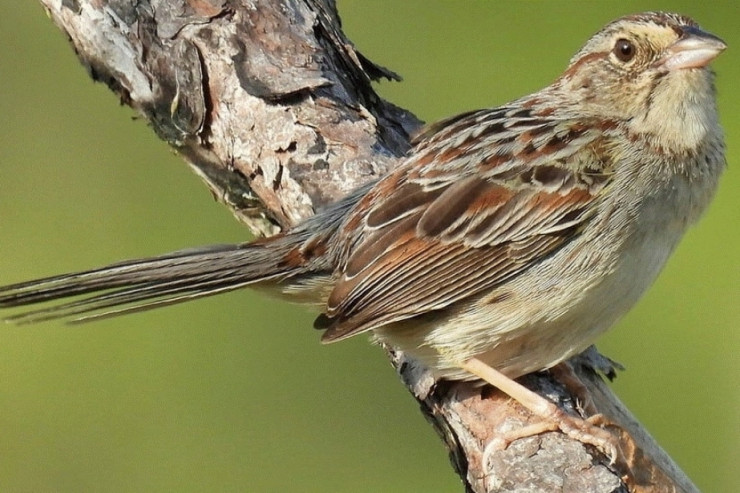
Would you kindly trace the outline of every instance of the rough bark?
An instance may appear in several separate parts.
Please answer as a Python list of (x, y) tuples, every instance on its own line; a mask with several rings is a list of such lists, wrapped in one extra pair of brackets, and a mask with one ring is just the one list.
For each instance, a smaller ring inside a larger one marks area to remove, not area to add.
[[(258, 234), (270, 234), (290, 226), (354, 188), (376, 178), (395, 165), (408, 149), (408, 136), (421, 125), (412, 114), (379, 98), (370, 84), (373, 80), (398, 76), (363, 57), (342, 32), (334, 0), (41, 0), (56, 24), (66, 33), (91, 77), (108, 85), (122, 100), (143, 115), (157, 134), (173, 146), (235, 216)], [(581, 359), (570, 362), (570, 371), (542, 373), (522, 378), (523, 383), (575, 413), (586, 406), (603, 414), (606, 425), (620, 438), (624, 457), (613, 465), (597, 451), (555, 432), (515, 441), (508, 448), (484, 454), (485, 446), (497, 435), (535, 420), (513, 401), (493, 389), (461, 383), (434, 382), (426, 371), (402, 354), (388, 352), (401, 377), (449, 449), (452, 463), (469, 491), (527, 491), (632, 492), (697, 491), (693, 485), (616, 398), (592, 368), (604, 360)], [(585, 399), (594, 405), (580, 406)]]

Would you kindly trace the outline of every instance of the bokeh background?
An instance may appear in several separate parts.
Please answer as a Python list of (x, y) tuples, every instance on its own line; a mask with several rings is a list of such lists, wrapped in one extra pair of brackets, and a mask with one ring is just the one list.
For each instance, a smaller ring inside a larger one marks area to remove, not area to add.
[[(383, 491), (462, 491), (444, 450), (379, 350), (361, 337), (329, 347), (318, 345), (310, 313), (246, 291), (184, 305), (73, 328), (55, 323), (29, 327), (0, 326), (0, 491)], [(710, 212), (687, 236), (655, 286), (617, 328), (602, 339), (600, 349), (629, 367), (613, 384), (619, 395), (704, 492), (740, 491), (736, 471), (740, 453), (739, 350), (740, 242), (740, 8), (736, 2), (644, 1), (595, 2), (571, 1), (532, 2), (395, 0), (338, 0), (346, 32), (368, 57), (404, 75), (405, 82), (380, 84), (382, 95), (429, 121), (469, 109), (500, 104), (550, 83), (585, 39), (611, 19), (650, 8), (684, 12), (727, 41), (730, 48), (717, 61), (720, 112), (727, 135), (729, 167)], [(212, 197), (182, 161), (104, 87), (91, 82), (62, 35), (34, 2), (1, 2), (0, 11), (0, 284), (203, 244), (243, 241), (248, 234)]]

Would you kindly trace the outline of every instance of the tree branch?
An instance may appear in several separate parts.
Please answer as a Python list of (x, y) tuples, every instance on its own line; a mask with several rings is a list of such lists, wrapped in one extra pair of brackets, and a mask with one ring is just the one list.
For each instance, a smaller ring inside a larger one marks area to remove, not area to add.
[[(409, 136), (421, 123), (410, 113), (379, 98), (370, 84), (374, 80), (398, 76), (363, 57), (343, 34), (333, 0), (168, 0), (41, 0), (53, 19), (68, 35), (80, 59), (94, 79), (103, 82), (148, 120), (155, 132), (178, 151), (221, 201), (257, 234), (268, 235), (295, 224), (360, 185), (383, 175), (407, 152)], [(555, 432), (518, 440), (505, 449), (484, 453), (486, 445), (501, 433), (534, 422), (527, 412), (496, 390), (464, 383), (434, 382), (427, 371), (389, 348), (389, 354), (402, 379), (449, 448), (454, 467), (471, 492), (526, 490), (530, 491), (633, 492), (698, 491), (624, 407), (592, 368), (604, 368), (604, 360), (591, 354), (571, 362), (559, 372), (538, 373), (521, 379), (533, 390), (552, 399), (571, 412), (578, 413), (581, 405), (603, 414), (606, 425), (620, 437), (625, 458), (611, 466), (598, 452)]]

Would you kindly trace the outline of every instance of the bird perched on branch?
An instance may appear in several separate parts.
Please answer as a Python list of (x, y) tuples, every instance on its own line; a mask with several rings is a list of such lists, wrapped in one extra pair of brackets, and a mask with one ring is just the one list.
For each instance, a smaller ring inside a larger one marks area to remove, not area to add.
[(418, 135), (406, 159), (384, 178), (353, 193), (289, 231), (251, 243), (200, 248), (7, 286), (0, 288), (0, 307), (15, 307), (75, 297), (69, 301), (9, 316), (6, 320), (22, 324), (57, 318), (84, 321), (177, 303), (251, 285), (321, 308), (315, 326), (323, 331), (323, 342), (332, 342), (365, 332), (423, 362), (439, 379), (484, 379), (573, 436), (613, 453), (608, 434), (581, 419), (566, 415), (551, 403), (511, 380), (519, 376), (551, 367), (584, 350), (632, 306), (654, 280), (689, 225), (695, 222), (710, 202), (725, 164), (723, 135), (718, 120), (711, 62), (726, 46), (687, 17), (668, 13), (646, 13), (617, 19), (595, 34), (572, 59), (564, 73), (544, 89), (496, 108), (468, 112), (431, 125)]

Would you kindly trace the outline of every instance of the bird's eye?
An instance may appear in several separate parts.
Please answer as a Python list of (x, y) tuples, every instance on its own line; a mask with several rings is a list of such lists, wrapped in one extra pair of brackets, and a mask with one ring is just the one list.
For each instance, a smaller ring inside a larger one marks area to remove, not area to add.
[(626, 63), (632, 60), (636, 53), (636, 48), (632, 41), (622, 38), (621, 38), (616, 41), (616, 43), (613, 49), (613, 52), (618, 59), (623, 62)]

